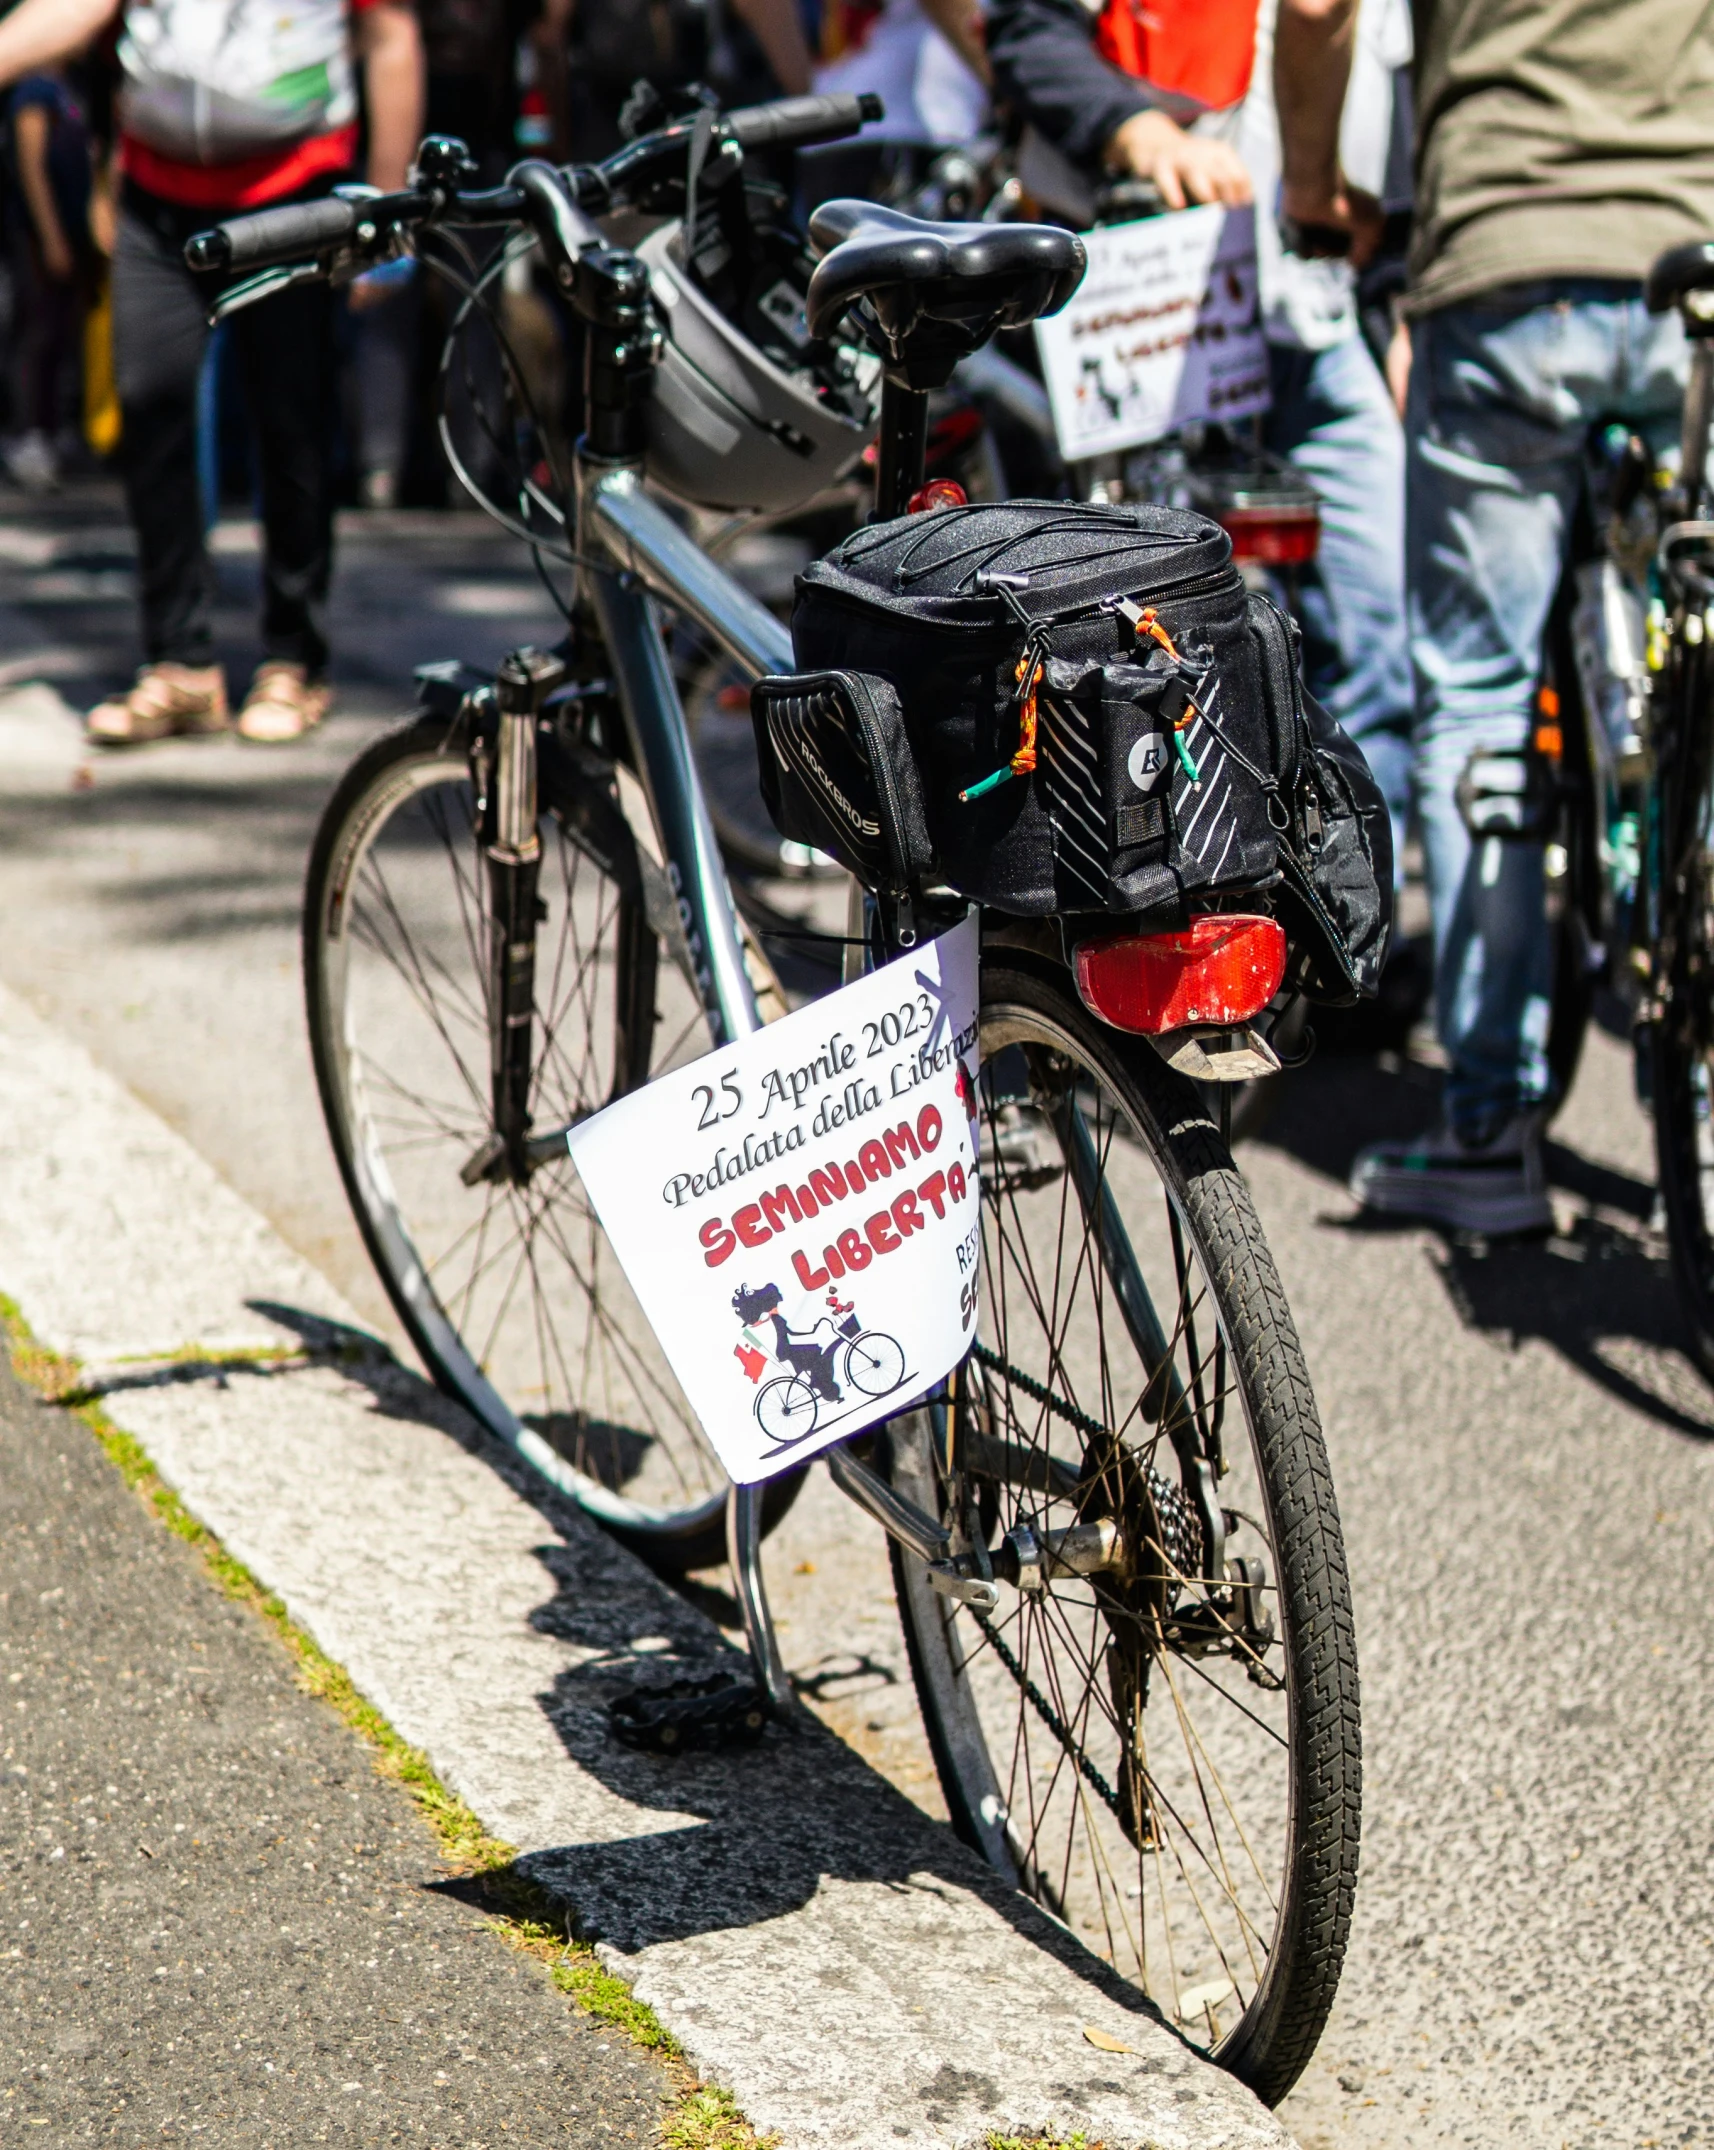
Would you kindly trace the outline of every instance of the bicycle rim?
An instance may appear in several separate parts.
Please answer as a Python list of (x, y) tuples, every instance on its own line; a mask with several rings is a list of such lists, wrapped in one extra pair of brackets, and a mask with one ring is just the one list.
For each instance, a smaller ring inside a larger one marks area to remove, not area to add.
[[(411, 726), (362, 757), (331, 804), (312, 861), (306, 917), (306, 975), (313, 1046), (330, 1130), (361, 1227), (395, 1306), (435, 1378), (502, 1437), (522, 1445), (604, 1522), (679, 1565), (720, 1557), (726, 1483), (564, 1155), (543, 1159), (525, 1185), (471, 1175), (490, 1132), (488, 906), (469, 772), (462, 755), (443, 751), (444, 725)], [(569, 1126), (613, 1096), (621, 1050), (653, 1076), (708, 1049), (709, 1028), (687, 979), (666, 959), (639, 908), (597, 865), (552, 803), (543, 816), (531, 1120), (537, 1131)], [(634, 1042), (622, 1048), (618, 1028), (628, 1018)]]
[[(894, 1431), (892, 1464), (899, 1488), (993, 1547), (1021, 1528), (1041, 1547), (1072, 1525), (1109, 1525), (1119, 1542), (1115, 1565), (1094, 1576), (1051, 1571), (1037, 1594), (1007, 1587), (987, 1617), (936, 1595), (920, 1563), (894, 1549), (901, 1611), (942, 1785), (959, 1832), (1152, 2000), (1182, 2033), (1273, 2101), (1284, 2095), (1312, 2053), (1337, 1985), (1354, 1888), (1360, 1784), (1354, 1644), (1337, 1512), (1302, 1358), (1247, 1194), (1188, 1086), (1100, 1032), (1057, 981), (1024, 971), (984, 971), (984, 1274), (978, 1351), (953, 1418), (953, 1476), (936, 1462), (927, 1413)], [(1230, 1534), (1209, 1587), (1194, 1479), (1172, 1436), (1224, 1450), (1217, 1500)], [(1136, 1314), (1139, 1281), (1160, 1323), (1153, 1346)]]

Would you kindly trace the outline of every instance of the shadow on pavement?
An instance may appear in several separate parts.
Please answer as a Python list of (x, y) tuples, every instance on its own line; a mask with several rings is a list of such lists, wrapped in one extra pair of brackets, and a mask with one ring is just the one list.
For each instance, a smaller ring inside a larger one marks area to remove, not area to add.
[[(1572, 1208), (1571, 1230), (1545, 1239), (1488, 1242), (1465, 1235), (1439, 1233), (1433, 1263), (1462, 1322), (1512, 1345), (1538, 1338), (1616, 1399), (1679, 1433), (1714, 1439), (1714, 1397), (1687, 1356), (1665, 1240), (1652, 1226), (1654, 1186), (1550, 1139), (1545, 1150), (1550, 1185)], [(1342, 1189), (1358, 1151), (1373, 1141), (1409, 1138), (1433, 1124), (1438, 1108), (1440, 1077), (1435, 1070), (1394, 1054), (1375, 1059), (1327, 1059), (1281, 1079), (1278, 1101), (1253, 1138), (1258, 1146), (1286, 1153)], [(1318, 1219), (1323, 1228), (1358, 1234), (1423, 1233), (1432, 1227), (1360, 1217), (1343, 1201)]]
[[(587, 1654), (537, 1699), (569, 1758), (637, 1812), (640, 1831), (652, 1813), (699, 1817), (695, 1826), (532, 1852), (517, 1862), (519, 1876), (565, 1903), (580, 1938), (606, 1940), (628, 1955), (656, 1944), (773, 1920), (808, 1905), (826, 1880), (873, 1884), (940, 1899), (973, 1892), (1019, 1935), (1128, 2012), (1162, 2021), (1154, 2005), (1023, 1895), (1004, 1886), (985, 1864), (802, 1709), (751, 1745), (668, 1758), (622, 1746), (609, 1730), (608, 1704), (619, 1696), (741, 1663), (699, 1607), (655, 1577), (458, 1407), (404, 1368), (367, 1333), (277, 1302), (254, 1300), (250, 1308), (301, 1338), (305, 1362), (338, 1364), (384, 1414), (450, 1435), (534, 1507), (556, 1536), (535, 1550), (554, 1587), (531, 1624)], [(212, 1378), (231, 1369), (212, 1360), (195, 1364)], [(482, 1888), (474, 1881), (440, 1884), (455, 1893)]]

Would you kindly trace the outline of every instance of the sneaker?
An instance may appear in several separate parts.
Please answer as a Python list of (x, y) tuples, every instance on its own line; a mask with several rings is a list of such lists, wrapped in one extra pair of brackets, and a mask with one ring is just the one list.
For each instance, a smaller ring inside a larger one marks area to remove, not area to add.
[(95, 706), (86, 716), (86, 735), (93, 744), (111, 749), (182, 735), (187, 736), (224, 732), (228, 724), (228, 704), (222, 667), (189, 667), (169, 661), (143, 666), (129, 691)]
[(264, 663), (257, 671), (236, 726), (241, 737), (253, 743), (282, 744), (300, 739), (324, 720), (330, 703), (330, 691), (325, 684), (310, 683), (305, 666), (276, 660)]
[(1467, 1145), (1445, 1126), (1409, 1144), (1377, 1144), (1359, 1154), (1349, 1180), (1350, 1191), (1365, 1213), (1412, 1219), (1447, 1228), (1499, 1237), (1550, 1230), (1553, 1217), (1546, 1189), (1540, 1114), (1530, 1112), (1518, 1114), (1484, 1145)]
[(46, 435), (39, 430), (25, 433), (9, 444), (4, 451), (5, 466), (12, 479), (26, 492), (41, 494), (55, 490), (59, 482), (59, 467), (53, 448)]

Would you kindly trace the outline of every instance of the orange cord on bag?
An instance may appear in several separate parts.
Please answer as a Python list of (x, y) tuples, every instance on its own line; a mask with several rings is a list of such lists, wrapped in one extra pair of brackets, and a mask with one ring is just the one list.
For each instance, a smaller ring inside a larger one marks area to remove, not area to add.
[[(1128, 604), (1121, 604), (1120, 609), (1129, 620), (1139, 638), (1147, 637), (1155, 641), (1175, 663), (1183, 662), (1174, 642), (1152, 607), (1137, 610)], [(1184, 708), (1172, 720), (1174, 745), (1181, 766), (1191, 786), (1200, 788), (1200, 776), (1184, 735), (1187, 727), (1201, 714), (1195, 702), (1187, 698)]]
[(1019, 743), (1008, 765), (959, 793), (960, 802), (966, 802), (983, 795), (1013, 778), (1033, 774), (1037, 766), (1038, 686), (1043, 660), (1040, 649), (1027, 643), (1015, 670), (1014, 678), (1021, 695), (1019, 722)]
[(1132, 624), (1139, 637), (1146, 635), (1156, 641), (1175, 662), (1180, 661), (1179, 654), (1169, 633), (1160, 622), (1153, 607), (1143, 609)]

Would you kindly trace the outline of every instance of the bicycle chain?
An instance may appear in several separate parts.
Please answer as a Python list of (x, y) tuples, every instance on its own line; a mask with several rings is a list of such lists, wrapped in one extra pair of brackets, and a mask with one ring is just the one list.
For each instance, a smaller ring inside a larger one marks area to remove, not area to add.
[[(1164, 1478), (1152, 1461), (1143, 1461), (1149, 1492), (1162, 1526), (1163, 1551), (1182, 1579), (1200, 1572), (1203, 1528), (1182, 1491)], [(1111, 1430), (1063, 1399), (980, 1343), (972, 1345), (972, 1355), (977, 1362), (1064, 1420), (1088, 1440), (1114, 1440)]]
[(1124, 1824), (1117, 1796), (1101, 1774), (1074, 1741), (1068, 1729), (1022, 1666), (985, 1614), (974, 1612), (976, 1624), (1025, 1695), (1081, 1774), (1107, 1805), (1122, 1828)]
[[(1124, 1829), (1125, 1823), (1118, 1797), (986, 1615), (972, 1609), (976, 1624), (1015, 1683), (1082, 1776)], [(1194, 1572), (1191, 1562), (1200, 1564), (1201, 1526), (1181, 1491), (1169, 1484), (1151, 1461), (1144, 1463), (1149, 1491), (1162, 1525), (1162, 1536), (1175, 1541), (1165, 1548), (1169, 1558), (1176, 1559), (1181, 1575)], [(1111, 1430), (977, 1342), (971, 1354), (986, 1370), (996, 1373), (1091, 1440), (1112, 1440)]]

